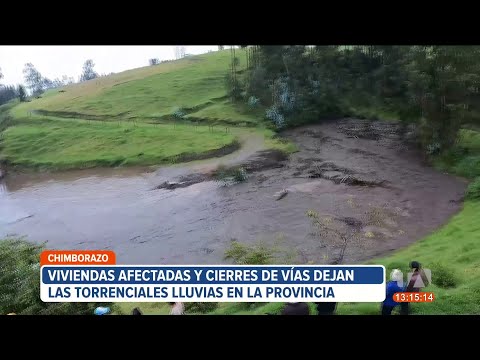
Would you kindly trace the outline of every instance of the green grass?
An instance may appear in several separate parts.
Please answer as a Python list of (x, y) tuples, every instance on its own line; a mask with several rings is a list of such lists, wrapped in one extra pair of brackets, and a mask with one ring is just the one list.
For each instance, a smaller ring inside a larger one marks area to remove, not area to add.
[(464, 147), (475, 153), (480, 154), (480, 132), (472, 130), (465, 129), (461, 131), (460, 136), (460, 144)]
[(296, 152), (298, 149), (294, 143), (280, 137), (278, 137), (276, 133), (272, 130), (268, 129), (264, 129), (263, 132), (265, 140), (265, 147), (268, 149), (272, 149), (280, 151), (289, 154)]
[[(399, 268), (406, 271), (410, 261), (417, 260), (427, 268), (432, 268), (432, 284), (425, 290), (434, 292), (436, 298), (433, 303), (415, 304), (411, 307), (415, 313), (422, 314), (480, 314), (480, 223), (477, 218), (480, 211), (480, 202), (467, 201), (462, 211), (451, 219), (449, 223), (441, 229), (420, 241), (405, 249), (398, 251), (394, 255), (373, 261), (369, 263), (381, 264), (386, 266), (388, 272), (394, 268)], [(341, 304), (338, 312), (347, 314), (366, 313), (379, 313), (379, 304)], [(446, 289), (436, 285), (441, 279), (435, 277), (435, 269), (442, 265), (458, 280), (455, 287)]]
[(209, 106), (186, 116), (187, 119), (204, 119), (212, 123), (219, 123), (244, 126), (256, 126), (261, 123), (265, 112), (264, 108), (251, 109), (245, 104), (239, 103), (233, 104), (228, 100), (221, 100), (223, 101), (218, 101)]
[(235, 136), (221, 131), (211, 131), (206, 127), (162, 125), (150, 125), (144, 124), (137, 126), (125, 123), (109, 123), (77, 121), (61, 121), (51, 120), (43, 123), (30, 122), (10, 127), (4, 133), (2, 156), (9, 164), (27, 167), (59, 170), (100, 166), (139, 165), (149, 165), (174, 162), (189, 158), (195, 159), (209, 151), (215, 150), (235, 142)]
[(434, 159), (434, 163), (436, 167), (444, 171), (447, 171), (463, 177), (472, 178), (480, 176), (480, 132), (474, 131), (475, 130), (461, 129), (459, 137), (459, 141), (456, 147), (442, 154)]
[[(24, 103), (14, 109), (13, 115), (18, 118), (25, 117), (31, 110), (44, 110), (52, 112), (64, 112), (85, 115), (104, 116), (106, 120), (114, 120), (119, 118), (156, 119), (167, 115), (171, 115), (176, 108), (185, 108), (190, 115), (205, 119), (221, 120), (229, 120), (233, 123), (246, 122), (256, 122), (254, 117), (246, 115), (243, 109), (224, 100), (226, 95), (225, 76), (228, 72), (231, 59), (230, 50), (224, 50), (207, 54), (188, 57), (183, 59), (158, 65), (135, 69), (105, 77), (65, 87), (63, 92), (52, 90), (32, 102)], [(239, 73), (245, 64), (245, 51), (239, 49), (236, 54), (240, 62)]]

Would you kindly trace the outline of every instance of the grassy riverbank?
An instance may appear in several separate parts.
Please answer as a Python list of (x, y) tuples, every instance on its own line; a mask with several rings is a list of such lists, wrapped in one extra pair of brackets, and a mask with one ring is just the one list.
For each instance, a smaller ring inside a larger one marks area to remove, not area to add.
[(4, 148), (1, 156), (12, 166), (20, 166), (38, 169), (49, 169), (60, 170), (103, 166), (148, 165), (181, 162), (187, 160), (192, 160), (223, 153), (219, 149), (235, 148), (235, 136), (219, 129), (213, 131), (206, 127), (195, 128), (191, 126), (153, 125), (143, 124), (137, 127), (127, 123), (110, 123), (92, 122), (87, 124), (83, 121), (68, 121), (62, 122), (53, 121), (40, 124), (29, 124), (10, 127), (4, 133)]

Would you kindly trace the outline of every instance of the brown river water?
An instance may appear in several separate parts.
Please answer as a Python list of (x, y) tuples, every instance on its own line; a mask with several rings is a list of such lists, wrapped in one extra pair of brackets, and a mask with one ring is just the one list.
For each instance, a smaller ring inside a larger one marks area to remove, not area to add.
[[(435, 230), (460, 209), (466, 184), (464, 180), (436, 171), (423, 163), (417, 153), (403, 142), (396, 124), (346, 119), (292, 130), (283, 135), (297, 144), (299, 151), (286, 160), (274, 152), (261, 152), (261, 140), (252, 136), (241, 150), (224, 158), (163, 168), (93, 169), (51, 174), (9, 174), (0, 184), (0, 238), (10, 235), (23, 236), (34, 242), (47, 242), (47, 247), (54, 249), (110, 249), (116, 251), (118, 264), (211, 264), (224, 263), (224, 253), (232, 239), (250, 243), (281, 244), (283, 248), (295, 250), (300, 262), (329, 263), (339, 251), (338, 239), (314, 233), (305, 211), (316, 210), (322, 219), (330, 218), (338, 234), (346, 234), (355, 229), (362, 235), (348, 245), (343, 262), (353, 263), (384, 254), (413, 242)], [(211, 180), (207, 174), (220, 164), (244, 164), (249, 175), (247, 182), (227, 186)], [(187, 185), (166, 189), (159, 186), (167, 182), (191, 181)]]

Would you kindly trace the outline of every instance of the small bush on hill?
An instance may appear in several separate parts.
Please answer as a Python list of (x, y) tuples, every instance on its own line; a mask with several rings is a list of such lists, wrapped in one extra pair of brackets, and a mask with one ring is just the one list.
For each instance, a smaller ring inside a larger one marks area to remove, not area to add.
[(263, 265), (270, 264), (274, 258), (274, 254), (273, 250), (261, 244), (249, 245), (243, 244), (235, 240), (231, 242), (230, 248), (225, 251), (225, 259), (229, 259), (233, 260), (235, 264), (248, 265)]
[(467, 199), (476, 200), (480, 199), (480, 177), (478, 177), (471, 183), (470, 183), (466, 191), (466, 197)]
[(440, 263), (434, 263), (430, 267), (432, 274), (432, 283), (437, 286), (441, 288), (454, 288), (457, 284), (457, 278), (453, 270)]

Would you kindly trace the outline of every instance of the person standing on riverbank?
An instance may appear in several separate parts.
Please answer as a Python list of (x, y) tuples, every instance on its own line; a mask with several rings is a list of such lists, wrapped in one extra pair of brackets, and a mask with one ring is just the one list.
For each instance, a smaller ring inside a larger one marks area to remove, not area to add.
[(316, 304), (317, 311), (317, 315), (334, 315), (336, 310), (337, 304), (336, 302), (319, 302), (314, 304)]
[(132, 315), (143, 315), (143, 314), (139, 308), (137, 307), (132, 310)]
[(403, 288), (402, 284), (403, 280), (403, 273), (398, 269), (394, 269), (391, 273), (390, 277), (390, 281), (386, 284), (386, 297), (383, 303), (382, 302), (381, 313), (383, 315), (391, 315), (393, 309), (400, 304), (393, 299), (394, 294), (398, 292), (403, 292)]
[(299, 302), (289, 302), (291, 303), (287, 303), (282, 311), (281, 315), (310, 315), (310, 310), (308, 304), (309, 303)]
[[(420, 292), (422, 288), (428, 286), (429, 282), (424, 270), (421, 268), (421, 264), (417, 261), (412, 261), (410, 264), (410, 268), (412, 269), (412, 273), (408, 283), (405, 288), (405, 292)], [(400, 305), (400, 315), (408, 315), (410, 311), (410, 306), (408, 302), (402, 302)]]

